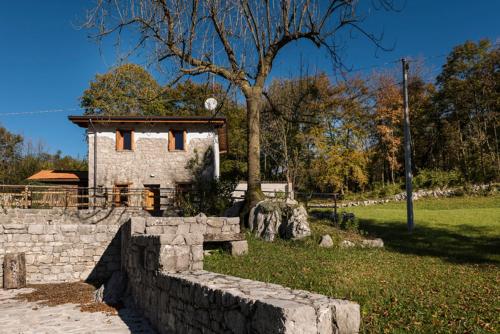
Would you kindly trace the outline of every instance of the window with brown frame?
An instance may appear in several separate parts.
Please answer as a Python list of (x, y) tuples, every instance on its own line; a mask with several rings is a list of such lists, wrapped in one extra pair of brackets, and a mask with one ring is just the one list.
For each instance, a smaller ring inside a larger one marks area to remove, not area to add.
[(186, 130), (176, 130), (172, 129), (170, 130), (169, 131), (169, 135), (168, 150), (171, 151), (185, 151), (186, 149)]
[(129, 129), (117, 129), (116, 132), (116, 150), (119, 151), (127, 150), (130, 151), (134, 149), (134, 131)]
[(129, 185), (127, 184), (116, 184), (114, 187), (114, 192), (113, 190), (114, 196), (114, 205), (117, 207), (124, 206), (128, 206), (129, 204), (129, 193), (128, 195), (129, 189)]

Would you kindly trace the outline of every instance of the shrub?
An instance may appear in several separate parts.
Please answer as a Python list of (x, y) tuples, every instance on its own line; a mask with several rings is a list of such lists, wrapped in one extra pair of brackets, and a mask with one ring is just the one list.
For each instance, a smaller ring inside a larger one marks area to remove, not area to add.
[(422, 169), (418, 174), (413, 180), (413, 186), (418, 189), (432, 189), (437, 188), (450, 187), (458, 185), (462, 183), (462, 178), (461, 173), (456, 170), (448, 171), (439, 170), (435, 169)]
[(214, 179), (212, 167), (213, 153), (209, 148), (201, 160), (195, 150), (195, 157), (189, 161), (187, 167), (193, 173), (193, 183), (191, 191), (184, 193), (179, 196), (179, 205), (184, 216), (189, 216), (195, 215), (202, 212), (208, 215), (223, 215), (224, 211), (232, 205), (232, 193), (237, 186), (235, 179)]
[(354, 213), (342, 212), (340, 216), (340, 218), (339, 227), (344, 230), (355, 232), (359, 232), (359, 220), (355, 217)]
[(401, 192), (402, 190), (402, 185), (398, 183), (394, 183), (396, 184), (387, 184), (382, 186), (382, 187), (374, 189), (374, 193), (375, 197), (379, 198), (383, 198), (387, 197), (392, 196)]

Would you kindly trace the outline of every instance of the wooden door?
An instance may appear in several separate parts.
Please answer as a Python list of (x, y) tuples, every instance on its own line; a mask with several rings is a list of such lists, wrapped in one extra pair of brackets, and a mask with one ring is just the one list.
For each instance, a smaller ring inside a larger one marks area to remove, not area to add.
[(161, 199), (160, 194), (160, 185), (145, 185), (144, 196), (144, 206), (145, 210), (150, 211), (153, 215), (157, 216), (161, 213), (160, 200)]
[(154, 200), (155, 196), (154, 192), (150, 189), (145, 189), (145, 200), (144, 204), (145, 210), (154, 210)]

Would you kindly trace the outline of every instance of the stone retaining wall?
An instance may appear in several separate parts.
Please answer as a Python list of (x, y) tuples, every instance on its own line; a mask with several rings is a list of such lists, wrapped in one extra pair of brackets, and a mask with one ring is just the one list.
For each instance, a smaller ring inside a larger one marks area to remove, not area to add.
[(0, 214), (0, 287), (3, 287), (3, 258), (6, 253), (24, 252), (26, 256), (27, 272), (27, 283), (36, 283), (66, 282), (84, 280), (104, 280), (121, 267), (120, 238), (119, 228), (134, 215), (136, 229), (133, 233), (150, 234), (182, 234), (187, 232), (210, 233), (218, 234), (225, 233), (240, 233), (239, 218), (206, 217), (202, 214), (196, 217), (153, 217), (141, 210), (133, 210), (122, 208), (95, 210), (80, 210), (55, 208), (53, 209), (1, 209)]
[[(203, 248), (203, 234), (198, 230), (204, 227), (196, 219), (185, 225), (191, 225), (189, 229), (183, 228), (181, 224), (175, 225), (177, 229), (170, 228), (166, 230), (160, 229), (151, 231), (163, 233), (159, 235), (151, 235), (147, 232), (148, 220), (132, 218), (122, 229), (122, 253), (125, 257), (124, 267), (129, 279), (129, 289), (137, 306), (160, 333), (260, 333), (264, 334), (283, 333), (320, 334), (339, 333), (358, 333), (360, 321), (359, 305), (350, 301), (338, 300), (305, 291), (294, 290), (276, 285), (208, 272), (202, 270)], [(150, 227), (155, 226), (173, 226), (160, 224), (155, 225), (150, 223)]]
[(27, 283), (36, 283), (65, 282), (84, 280), (103, 280), (110, 276), (112, 272), (120, 269), (120, 243), (118, 231), (121, 225), (129, 219), (131, 212), (121, 209), (112, 209), (92, 211), (85, 211), (54, 209), (7, 209), (0, 212), (0, 287), (3, 287), (3, 272), (2, 265), (4, 255), (8, 253), (24, 252), (26, 256)]
[(93, 224), (120, 225), (129, 219), (131, 215), (136, 216), (142, 214), (142, 210), (132, 210), (125, 208), (116, 208), (89, 210), (77, 210), (73, 208), (29, 209), (11, 208), (4, 208), (0, 207), (0, 225), (9, 224), (24, 224), (28, 225), (35, 224)]

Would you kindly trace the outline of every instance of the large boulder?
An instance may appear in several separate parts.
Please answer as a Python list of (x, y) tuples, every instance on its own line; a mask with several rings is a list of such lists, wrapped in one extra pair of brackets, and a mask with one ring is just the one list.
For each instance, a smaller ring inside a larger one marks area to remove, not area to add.
[(273, 241), (278, 233), (280, 224), (282, 223), (282, 213), (280, 209), (276, 205), (269, 201), (260, 201), (255, 207), (251, 209), (249, 216), (249, 227), (256, 237), (261, 238), (267, 241)]
[(265, 200), (258, 203), (255, 207), (251, 209), (249, 216), (249, 227), (256, 237), (261, 238), (267, 241), (273, 241), (277, 237), (288, 240), (291, 239), (300, 239), (309, 236), (311, 232), (308, 221), (308, 215), (306, 209), (301, 205), (295, 202), (291, 202), (276, 200)]
[(280, 237), (287, 240), (290, 239), (300, 239), (311, 235), (311, 230), (308, 221), (308, 215), (306, 209), (301, 205), (289, 206), (291, 205), (287, 204), (288, 211), (289, 213), (291, 209), (291, 214), (285, 215), (285, 218), (280, 226)]

